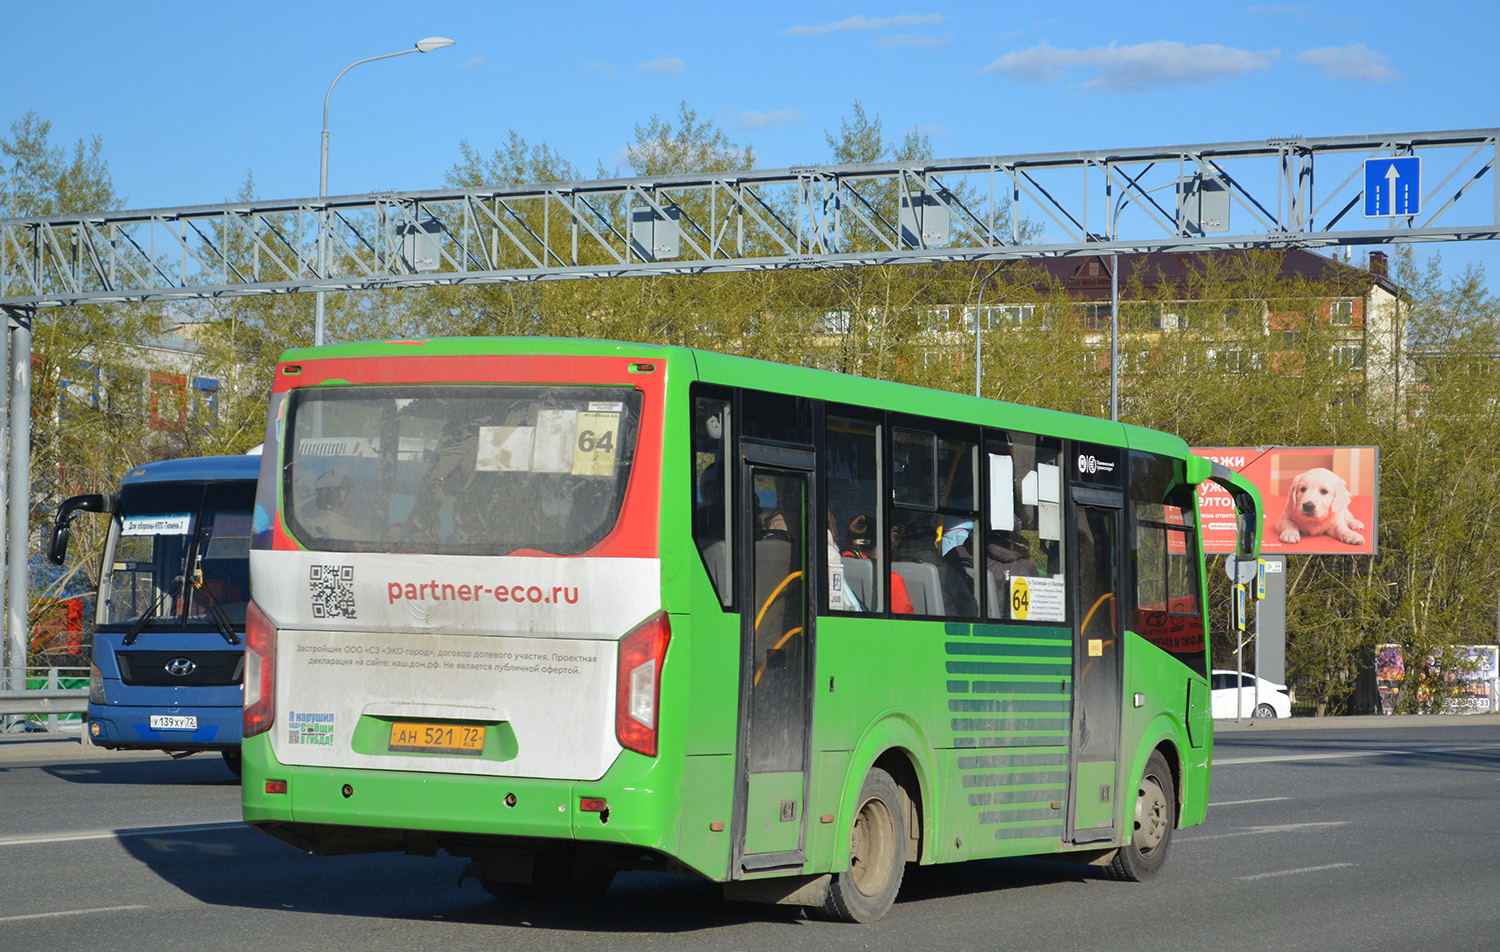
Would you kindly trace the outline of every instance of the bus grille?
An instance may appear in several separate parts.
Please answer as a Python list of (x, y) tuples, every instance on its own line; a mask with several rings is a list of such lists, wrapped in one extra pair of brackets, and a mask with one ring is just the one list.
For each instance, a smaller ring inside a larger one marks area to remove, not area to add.
[(228, 651), (187, 650), (183, 651), (152, 651), (118, 652), (116, 656), (124, 684), (134, 686), (196, 687), (237, 685), (241, 682), (243, 671), (243, 651)]

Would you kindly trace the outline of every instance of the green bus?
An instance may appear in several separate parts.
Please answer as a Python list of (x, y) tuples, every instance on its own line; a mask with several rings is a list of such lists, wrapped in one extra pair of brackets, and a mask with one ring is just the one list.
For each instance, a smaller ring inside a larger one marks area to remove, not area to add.
[(254, 517), (245, 686), (243, 810), (247, 823), (313, 854), (395, 850), (469, 858), (464, 874), (495, 894), (600, 895), (620, 869), (658, 869), (722, 882), (728, 898), (803, 905), (828, 918), (868, 922), (888, 912), (908, 864), (1047, 853), (1099, 865), (1116, 878), (1145, 879), (1162, 867), (1175, 828), (1204, 821), (1212, 746), (1205, 578), (1194, 486), (1213, 478), (1234, 495), (1242, 557), (1256, 552), (1259, 500), (1252, 485), (1192, 453), (1180, 438), (1119, 423), (678, 347), (536, 337), (363, 342), (289, 351), (277, 366)]

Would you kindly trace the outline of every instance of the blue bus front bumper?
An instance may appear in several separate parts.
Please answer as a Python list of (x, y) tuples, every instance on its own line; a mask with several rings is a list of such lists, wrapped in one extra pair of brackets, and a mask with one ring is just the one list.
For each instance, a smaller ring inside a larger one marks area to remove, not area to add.
[[(111, 749), (224, 750), (238, 748), (242, 737), (242, 707), (176, 707), (163, 705), (135, 706), (90, 704), (88, 709), (88, 735), (93, 745)], [(192, 717), (196, 725), (190, 729), (152, 728), (152, 716), (177, 718)]]

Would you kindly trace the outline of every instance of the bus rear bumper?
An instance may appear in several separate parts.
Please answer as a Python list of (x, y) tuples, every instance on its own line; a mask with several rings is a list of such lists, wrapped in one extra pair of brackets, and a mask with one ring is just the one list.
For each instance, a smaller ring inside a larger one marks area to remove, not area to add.
[(622, 856), (649, 853), (670, 858), (675, 851), (679, 784), (660, 790), (652, 784), (653, 775), (666, 774), (657, 763), (627, 752), (598, 782), (280, 765), (269, 755), (268, 744), (247, 744), (242, 797), (245, 822), (310, 853), (329, 854), (399, 850), (432, 855), (442, 849), (454, 855), (475, 857), (499, 851), (543, 849), (564, 842), (618, 848)]

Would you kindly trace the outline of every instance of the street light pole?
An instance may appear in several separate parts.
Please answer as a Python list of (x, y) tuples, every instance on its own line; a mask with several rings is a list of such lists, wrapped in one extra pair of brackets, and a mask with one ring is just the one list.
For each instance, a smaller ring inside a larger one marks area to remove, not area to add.
[[(331, 94), (339, 79), (353, 67), (366, 63), (416, 52), (423, 53), (453, 45), (455, 41), (449, 38), (435, 36), (421, 39), (411, 48), (357, 60), (347, 66), (336, 75), (324, 97), (320, 160), (320, 199), (327, 197), (328, 141), (328, 111)], [(327, 210), (323, 207), (320, 212), (318, 243), (318, 278), (325, 277), (327, 256), (326, 244), (327, 222)], [(314, 345), (322, 345), (324, 336), (325, 292), (321, 288), (316, 293), (316, 312), (314, 334)]]
[(981, 332), (982, 304), (985, 288), (988, 283), (1006, 262), (1001, 261), (985, 277), (981, 283), (975, 310), (975, 396), (980, 397), (981, 381)]

